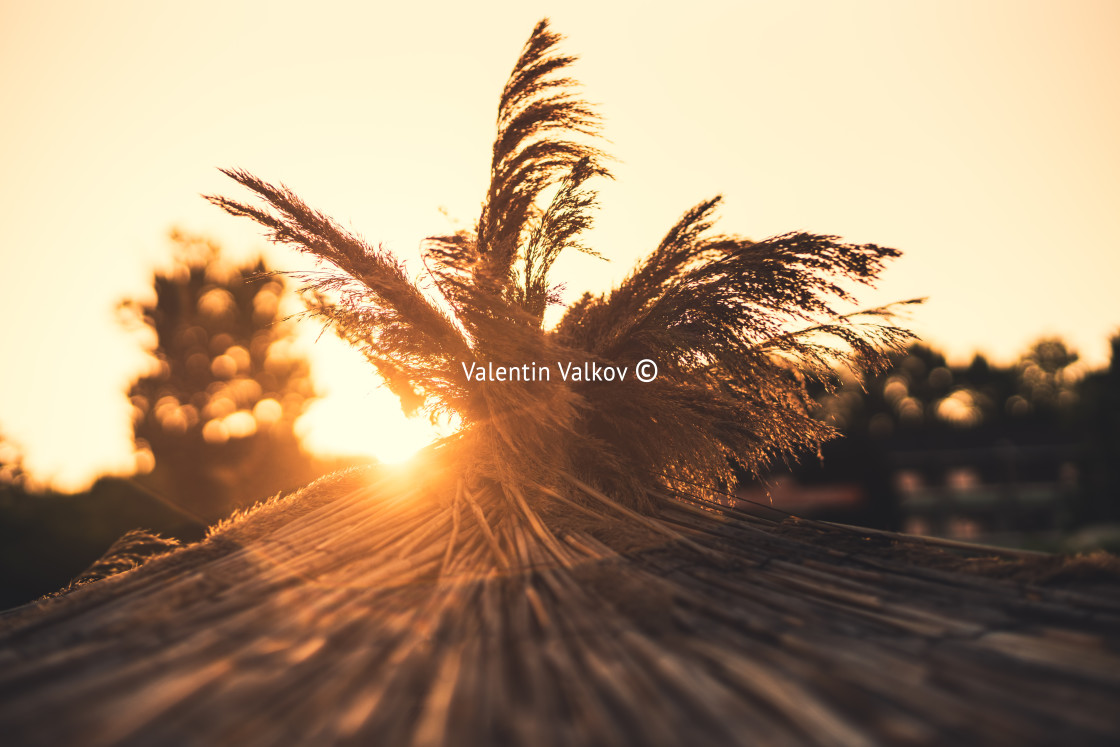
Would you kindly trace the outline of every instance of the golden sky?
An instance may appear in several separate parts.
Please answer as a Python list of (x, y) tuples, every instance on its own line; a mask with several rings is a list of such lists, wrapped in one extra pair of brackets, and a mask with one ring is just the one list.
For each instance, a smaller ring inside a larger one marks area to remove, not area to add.
[[(115, 301), (145, 293), (172, 225), (213, 236), (237, 254), (265, 245), (253, 228), (200, 200), (199, 193), (237, 193), (215, 167), (242, 167), (293, 187), (305, 200), (408, 259), (423, 236), (455, 227), (440, 209), (467, 226), (475, 220), (485, 186), (498, 92), (535, 20), (547, 14), (580, 60), (574, 70), (588, 99), (601, 104), (616, 180), (602, 186), (602, 209), (592, 243), (613, 261), (571, 256), (559, 268), (571, 296), (618, 281), (687, 207), (717, 192), (726, 196), (721, 229), (756, 237), (803, 229), (904, 250), (866, 304), (928, 295), (912, 324), (927, 341), (960, 361), (977, 351), (1008, 363), (1042, 334), (1063, 336), (1094, 366), (1106, 362), (1106, 338), (1120, 327), (1120, 246), (1120, 2), (864, 2), (556, 3), (300, 3), (2, 2), (0, 13), (0, 98), (3, 102), (0, 185), (0, 429), (25, 447), (28, 467), (67, 487), (79, 486), (99, 470), (128, 469), (130, 428), (123, 390), (143, 365), (143, 356), (112, 321)], [(372, 398), (373, 383), (352, 372), (343, 376)], [(277, 266), (296, 261), (276, 251)]]

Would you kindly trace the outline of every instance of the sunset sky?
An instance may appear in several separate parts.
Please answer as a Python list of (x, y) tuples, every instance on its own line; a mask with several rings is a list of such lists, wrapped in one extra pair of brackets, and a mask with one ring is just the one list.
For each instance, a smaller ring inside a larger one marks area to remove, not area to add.
[[(256, 230), (201, 200), (200, 192), (242, 196), (216, 167), (240, 167), (289, 186), (311, 204), (405, 258), (415, 273), (420, 238), (473, 224), (485, 189), (498, 94), (533, 24), (546, 14), (580, 60), (573, 70), (587, 99), (600, 105), (616, 180), (601, 184), (601, 210), (591, 243), (612, 261), (568, 256), (557, 270), (570, 298), (620, 280), (686, 208), (715, 193), (726, 196), (720, 229), (759, 238), (800, 229), (902, 249), (867, 305), (921, 296), (931, 299), (911, 319), (927, 342), (963, 362), (977, 351), (1008, 364), (1040, 335), (1063, 336), (1093, 367), (1106, 363), (1107, 339), (1120, 328), (1120, 2), (810, 2), (619, 4), (567, 1), (560, 3), (241, 3), (61, 2), (0, 4), (0, 164), (0, 432), (22, 447), (29, 470), (62, 488), (79, 489), (101, 471), (127, 472), (131, 463), (129, 408), (122, 393), (144, 368), (145, 355), (114, 322), (113, 307), (122, 297), (149, 297), (152, 269), (167, 256), (171, 226), (214, 237), (236, 256), (264, 249)], [(396, 433), (398, 411), (363, 368), (306, 332), (321, 385), (338, 392), (306, 426), (324, 450), (371, 431)], [(301, 267), (287, 251), (268, 250), (274, 267)]]

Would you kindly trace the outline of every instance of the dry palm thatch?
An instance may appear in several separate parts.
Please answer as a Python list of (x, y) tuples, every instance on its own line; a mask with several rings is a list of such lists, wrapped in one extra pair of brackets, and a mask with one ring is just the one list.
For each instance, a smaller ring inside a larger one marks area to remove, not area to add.
[[(220, 197), (208, 198), (232, 214), (250, 217), (266, 228), (274, 241), (290, 244), (329, 264), (332, 269), (309, 284), (316, 310), (362, 351), (405, 404), (458, 415), (464, 428), (438, 449), (443, 466), (511, 513), (545, 511), (569, 500), (588, 508), (657, 513), (657, 491), (673, 494), (684, 488), (709, 499), (733, 482), (737, 465), (758, 474), (772, 461), (814, 452), (834, 431), (811, 416), (807, 379), (831, 380), (838, 365), (873, 371), (912, 336), (890, 323), (891, 308), (864, 311), (863, 320), (837, 314), (836, 305), (853, 300), (846, 284), (871, 283), (896, 250), (869, 244), (853, 246), (832, 236), (792, 233), (761, 241), (713, 233), (717, 197), (687, 211), (649, 257), (618, 287), (605, 296), (584, 295), (552, 330), (542, 329), (545, 309), (557, 296), (548, 278), (552, 264), (565, 249), (596, 254), (581, 241), (597, 202), (590, 181), (608, 175), (594, 140), (599, 124), (596, 113), (573, 93), (574, 82), (561, 74), (574, 59), (556, 51), (559, 38), (543, 20), (533, 31), (501, 96), (488, 193), (475, 231), (427, 239), (425, 265), (439, 297), (429, 298), (410, 281), (402, 265), (385, 248), (372, 246), (300, 200), (291, 190), (237, 170), (224, 172), (262, 199), (263, 207)], [(611, 383), (561, 380), (555, 363), (624, 367), (629, 378)], [(550, 367), (549, 381), (485, 381), (475, 373), (496, 366), (521, 368), (526, 364)], [(635, 380), (636, 366), (644, 359), (655, 361), (660, 373), (652, 383)]]
[[(353, 472), (332, 476), (216, 529), (206, 540), (0, 618), (0, 735), (10, 745), (560, 745), (986, 745), (1115, 744), (1120, 731), (1120, 574), (1116, 558), (1067, 559), (974, 548), (972, 561), (913, 538), (827, 526), (697, 502), (676, 501), (662, 510), (659, 526), (683, 537), (669, 542), (634, 524), (624, 536), (596, 521), (539, 538), (518, 521), (488, 528), (469, 489), (449, 511), (432, 511), (414, 476)], [(514, 572), (493, 572), (491, 541), (508, 537)]]

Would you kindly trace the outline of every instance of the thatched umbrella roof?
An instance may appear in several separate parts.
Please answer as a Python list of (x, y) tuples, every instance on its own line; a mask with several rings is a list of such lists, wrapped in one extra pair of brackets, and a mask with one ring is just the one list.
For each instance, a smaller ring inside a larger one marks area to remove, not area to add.
[[(444, 512), (409, 490), (410, 476), (380, 478), (356, 470), (325, 479), (216, 530), (207, 540), (0, 617), (0, 731), (6, 744), (76, 745), (499, 744), (1113, 744), (1120, 736), (1120, 588), (1113, 558), (1069, 559), (940, 548), (925, 541), (682, 501), (665, 504), (658, 517), (675, 539), (638, 521), (622, 524), (569, 521), (552, 548), (523, 536), (519, 523), (487, 526), (485, 510), (466, 491)], [(506, 533), (519, 554), (504, 571), (488, 538)]]
[[(834, 383), (838, 369), (880, 370), (912, 335), (891, 323), (892, 307), (841, 315), (855, 286), (871, 283), (898, 250), (801, 232), (760, 240), (713, 233), (717, 197), (688, 210), (647, 258), (610, 293), (580, 298), (554, 328), (544, 329), (544, 310), (559, 297), (547, 273), (564, 250), (594, 252), (582, 242), (597, 200), (589, 180), (606, 175), (604, 156), (589, 140), (598, 130), (598, 116), (573, 93), (558, 37), (542, 20), (529, 38), (500, 98), (489, 188), (476, 229), (428, 239), (424, 259), (434, 298), (387, 249), (366, 242), (280, 185), (236, 169), (226, 172), (252, 195), (250, 203), (214, 195), (213, 202), (328, 264), (307, 280), (312, 308), (360, 350), (402, 400), (431, 414), (455, 413), (463, 426), (405, 471), (338, 475), (219, 527), (204, 541), (0, 618), (0, 735), (19, 744), (317, 744), (666, 744), (1087, 743), (1120, 737), (1120, 718), (1110, 710), (1120, 694), (1120, 602), (1113, 561), (992, 558), (970, 562), (912, 540), (766, 516), (712, 503), (743, 469), (756, 472), (817, 448), (836, 432), (815, 417), (806, 382)], [(618, 379), (480, 376), (496, 366), (527, 370), (531, 366), (615, 367)], [(1108, 581), (1080, 591), (1047, 587), (1045, 582), (1089, 571)]]

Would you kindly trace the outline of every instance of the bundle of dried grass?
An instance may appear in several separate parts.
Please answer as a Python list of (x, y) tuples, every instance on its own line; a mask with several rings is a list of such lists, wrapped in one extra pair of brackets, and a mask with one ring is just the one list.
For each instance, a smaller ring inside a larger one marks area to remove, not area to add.
[[(406, 405), (459, 416), (462, 430), (431, 451), (440, 458), (429, 489), (461, 497), (470, 507), (493, 506), (495, 522), (514, 514), (543, 529), (539, 516), (582, 510), (638, 522), (658, 512), (659, 495), (677, 495), (683, 488), (707, 500), (733, 483), (736, 465), (759, 475), (770, 462), (812, 453), (835, 432), (811, 416), (806, 381), (831, 382), (838, 366), (875, 371), (912, 336), (891, 323), (891, 307), (841, 317), (835, 307), (853, 299), (848, 285), (871, 283), (896, 250), (871, 244), (853, 245), (832, 237), (793, 232), (760, 242), (713, 232), (718, 196), (688, 210), (649, 257), (611, 294), (584, 297), (570, 307), (556, 329), (543, 329), (544, 309), (558, 297), (548, 275), (559, 254), (570, 249), (596, 254), (581, 241), (597, 204), (592, 179), (609, 176), (594, 138), (600, 125), (597, 114), (574, 94), (574, 82), (562, 74), (575, 58), (557, 52), (558, 37), (543, 20), (534, 29), (501, 95), (488, 194), (475, 230), (426, 240), (425, 265), (438, 297), (429, 297), (410, 281), (401, 263), (385, 248), (372, 246), (306, 204), (289, 189), (236, 169), (224, 172), (263, 200), (263, 207), (218, 196), (208, 198), (230, 213), (251, 218), (266, 228), (272, 240), (292, 245), (328, 264), (328, 272), (307, 279), (314, 310), (359, 348)], [(573, 380), (552, 369), (547, 379), (493, 381), (477, 372), (555, 363), (615, 367), (629, 376), (612, 382)], [(645, 359), (655, 361), (660, 373), (654, 381), (637, 381), (636, 366)], [(495, 537), (494, 556), (516, 555)]]

